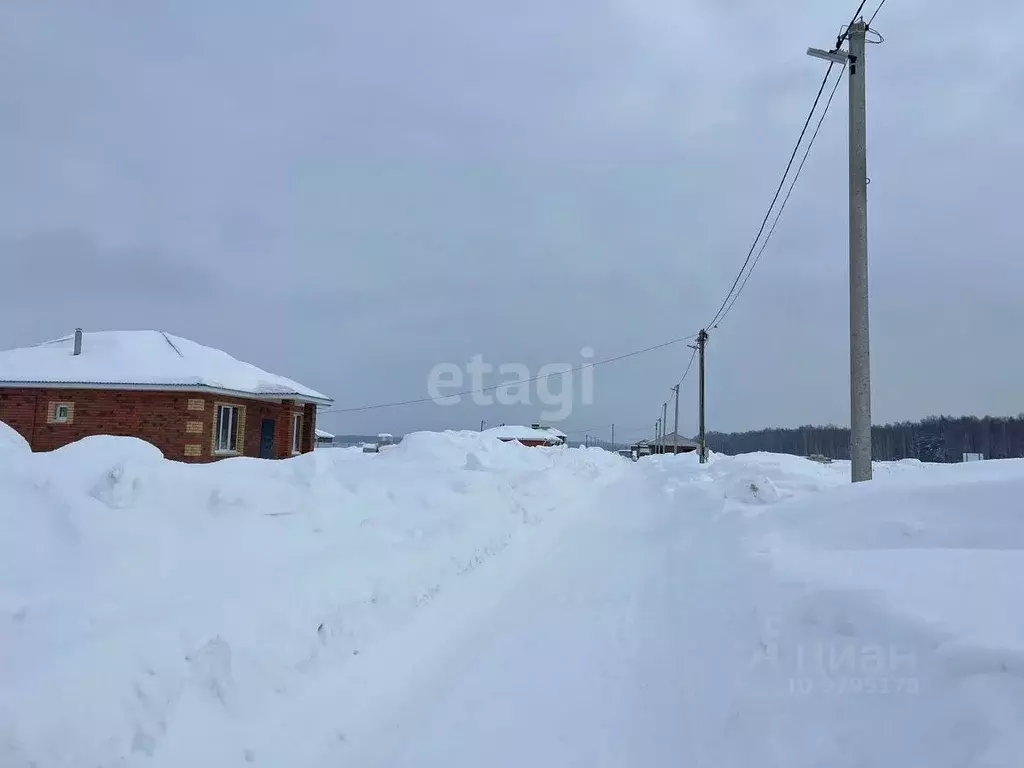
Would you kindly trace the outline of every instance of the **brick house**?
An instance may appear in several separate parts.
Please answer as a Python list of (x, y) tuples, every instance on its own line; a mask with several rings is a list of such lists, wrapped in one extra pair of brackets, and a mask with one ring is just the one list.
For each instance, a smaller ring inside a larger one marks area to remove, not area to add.
[(113, 331), (82, 333), (80, 329), (71, 336), (25, 348), (0, 351), (0, 419), (21, 434), (35, 451), (49, 451), (94, 434), (140, 437), (158, 447), (167, 458), (186, 462), (205, 462), (232, 456), (283, 458), (314, 450), (317, 406), (331, 404), (330, 398), (289, 379), (271, 374), (220, 351), (161, 331)]

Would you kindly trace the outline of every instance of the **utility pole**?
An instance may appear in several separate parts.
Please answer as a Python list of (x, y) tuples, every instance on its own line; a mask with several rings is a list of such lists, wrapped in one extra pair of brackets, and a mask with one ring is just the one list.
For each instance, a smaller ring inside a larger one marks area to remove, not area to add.
[(698, 335), (699, 373), (699, 449), (700, 463), (707, 463), (705, 404), (706, 402), (705, 393), (706, 380), (705, 375), (705, 353), (708, 336), (706, 330), (702, 329)]
[(663, 404), (663, 408), (662, 423), (663, 427), (662, 432), (662, 444), (660, 448), (660, 453), (665, 453), (666, 446), (664, 445), (665, 441), (665, 437), (667, 428), (667, 402)]
[(484, 429), (485, 423), (487, 423), (483, 420), (481, 420), (480, 425), (480, 431), (481, 433)]
[(658, 447), (660, 438), (661, 422), (660, 418), (656, 421), (655, 438), (654, 444), (652, 447), (652, 454), (658, 453)]
[(870, 480), (872, 475), (870, 380), (869, 307), (867, 241), (866, 83), (865, 50), (867, 26), (861, 18), (855, 21), (846, 32), (850, 51), (808, 49), (808, 54), (828, 61), (849, 65), (849, 202), (850, 326), (851, 480), (855, 482)]
[(680, 385), (678, 384), (672, 388), (675, 394), (674, 415), (673, 448), (673, 455), (678, 455), (679, 405), (679, 391)]
[(615, 426), (613, 423), (611, 426), (611, 436), (612, 450), (616, 450), (615, 437)]

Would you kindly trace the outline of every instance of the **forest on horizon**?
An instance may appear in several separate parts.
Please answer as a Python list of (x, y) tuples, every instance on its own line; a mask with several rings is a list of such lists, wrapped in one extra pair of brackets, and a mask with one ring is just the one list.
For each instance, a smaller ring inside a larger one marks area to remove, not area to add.
[[(980, 453), (987, 459), (1024, 458), (1024, 412), (1015, 417), (933, 416), (920, 420), (872, 426), (872, 455), (875, 460), (895, 460), (910, 458), (933, 462), (961, 462), (965, 453)], [(710, 451), (731, 454), (765, 451), (806, 456), (819, 455), (834, 459), (850, 459), (850, 428), (831, 425), (821, 426), (808, 425), (794, 428), (765, 428), (760, 430), (731, 433), (707, 432), (707, 443)]]

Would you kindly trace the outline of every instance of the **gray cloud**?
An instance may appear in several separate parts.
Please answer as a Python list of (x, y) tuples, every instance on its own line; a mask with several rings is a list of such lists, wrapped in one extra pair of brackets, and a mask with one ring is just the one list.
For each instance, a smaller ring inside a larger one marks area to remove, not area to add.
[[(467, 361), (475, 354), (536, 369), (548, 361), (576, 361), (584, 345), (603, 358), (693, 332), (712, 316), (745, 254), (823, 70), (804, 49), (829, 44), (854, 4), (805, 0), (784, 10), (757, 2), (527, 2), (508, 7), (464, 1), (364, 3), (180, 2), (161, 6), (48, 0), (0, 8), (0, 166), (0, 236), (5, 274), (0, 347), (53, 337), (75, 326), (164, 327), (330, 392), (343, 407), (426, 396), (427, 373), (434, 363)], [(951, 0), (888, 3), (876, 23), (887, 41), (869, 50), (872, 302), (875, 413), (880, 420), (914, 418), (936, 411), (1017, 412), (1024, 365), (1011, 353), (1024, 317), (1024, 269), (1015, 257), (1017, 180), (1024, 171), (1018, 126), (1024, 113), (1014, 35), (1024, 9), (1004, 0), (960, 14), (952, 44), (937, 44), (934, 25), (957, 7)], [(778, 231), (743, 296), (709, 347), (710, 425), (723, 429), (846, 420), (846, 181), (845, 98), (838, 98)], [(595, 370), (596, 402), (573, 412), (568, 427), (651, 424), (690, 355), (681, 344)], [(530, 409), (459, 405), (332, 415), (325, 423), (338, 431), (456, 427), (533, 418)], [(48, 262), (25, 261), (26, 243), (45, 252), (85, 252), (77, 268), (89, 291), (46, 304), (25, 288)], [(696, 394), (687, 381), (681, 415), (692, 430)], [(77, 232), (77, 245), (55, 248), (52, 232)], [(190, 292), (199, 272), (210, 293)]]
[(197, 264), (186, 267), (182, 259), (176, 259), (156, 246), (140, 246), (103, 248), (85, 232), (70, 230), (54, 230), (34, 233), (21, 238), (0, 241), (0, 252), (3, 256), (5, 278), (0, 284), (0, 295), (9, 301), (25, 296), (25, 287), (37, 287), (50, 301), (62, 302), (94, 299), (107, 302), (113, 290), (128, 298), (184, 303), (210, 301), (222, 288), (219, 279)]

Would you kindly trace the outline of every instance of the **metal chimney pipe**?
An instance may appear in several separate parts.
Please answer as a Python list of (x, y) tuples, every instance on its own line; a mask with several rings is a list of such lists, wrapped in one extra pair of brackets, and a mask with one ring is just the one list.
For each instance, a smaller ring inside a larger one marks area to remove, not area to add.
[(81, 354), (82, 344), (82, 329), (76, 327), (74, 337), (74, 347), (73, 354), (77, 356)]

